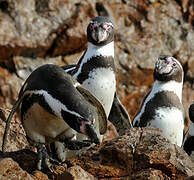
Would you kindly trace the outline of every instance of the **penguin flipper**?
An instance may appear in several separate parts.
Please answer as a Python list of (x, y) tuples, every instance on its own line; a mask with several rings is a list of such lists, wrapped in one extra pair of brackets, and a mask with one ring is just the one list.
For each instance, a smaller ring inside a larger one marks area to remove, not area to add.
[(89, 91), (85, 89), (80, 85), (76, 86), (77, 90), (82, 94), (87, 101), (97, 108), (98, 112), (99, 128), (100, 134), (104, 134), (106, 132), (107, 128), (107, 119), (105, 111), (102, 105)]
[(189, 115), (190, 119), (194, 124), (194, 101), (193, 104), (190, 105), (189, 110)]
[(130, 129), (132, 126), (132, 124), (129, 116), (128, 113), (125, 108), (120, 101), (118, 97), (116, 91), (115, 94), (111, 110), (108, 118), (110, 122), (112, 122), (115, 127), (116, 128), (119, 135), (123, 135), (124, 134), (126, 129)]

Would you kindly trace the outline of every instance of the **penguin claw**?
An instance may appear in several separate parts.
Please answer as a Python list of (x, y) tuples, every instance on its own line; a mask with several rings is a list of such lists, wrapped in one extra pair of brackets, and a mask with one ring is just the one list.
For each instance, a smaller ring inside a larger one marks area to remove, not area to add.
[(39, 170), (45, 172), (50, 171), (51, 173), (54, 172), (53, 167), (54, 166), (50, 163), (50, 159), (46, 159), (48, 158), (44, 159), (40, 159), (37, 164), (38, 171)]
[(47, 150), (45, 146), (46, 145), (40, 145), (37, 147), (38, 153), (38, 158), (37, 169), (44, 172), (50, 171), (51, 173), (54, 172), (53, 165), (51, 164), (55, 164), (59, 165), (60, 163), (59, 161), (50, 157), (49, 156), (47, 152)]

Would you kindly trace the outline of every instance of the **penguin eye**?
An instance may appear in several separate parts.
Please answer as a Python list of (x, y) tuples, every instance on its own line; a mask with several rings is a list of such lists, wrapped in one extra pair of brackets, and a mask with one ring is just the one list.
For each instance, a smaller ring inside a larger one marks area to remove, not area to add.
[(174, 68), (176, 65), (175, 61), (172, 65)]
[(113, 27), (109, 24), (103, 24), (103, 28), (107, 31), (108, 31)]
[(93, 22), (92, 24), (91, 22), (90, 28), (91, 30), (95, 29), (98, 25), (98, 24)]

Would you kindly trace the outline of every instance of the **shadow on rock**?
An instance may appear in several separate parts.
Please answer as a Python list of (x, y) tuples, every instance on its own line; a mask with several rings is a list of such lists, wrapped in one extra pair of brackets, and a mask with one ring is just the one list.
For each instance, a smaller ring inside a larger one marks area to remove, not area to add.
[(8, 152), (2, 153), (4, 152), (0, 151), (0, 158), (11, 158), (16, 162), (18, 163), (21, 168), (29, 173), (32, 173), (35, 169), (36, 171), (37, 155), (36, 153), (32, 151), (27, 149), (24, 149), (22, 150), (12, 152)]

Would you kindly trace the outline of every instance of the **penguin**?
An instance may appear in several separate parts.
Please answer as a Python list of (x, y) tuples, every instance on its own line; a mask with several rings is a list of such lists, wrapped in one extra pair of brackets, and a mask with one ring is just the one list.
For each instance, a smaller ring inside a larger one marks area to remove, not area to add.
[(184, 147), (185, 152), (190, 156), (193, 156), (194, 154), (194, 102), (190, 105), (189, 110), (190, 126), (188, 132), (188, 134), (183, 147)]
[[(108, 17), (98, 16), (91, 20), (87, 28), (87, 39), (88, 43), (87, 48), (79, 60), (77, 64), (70, 65), (61, 67), (68, 73), (76, 80), (86, 89), (99, 100), (99, 101), (103, 106), (105, 110), (106, 115), (116, 128), (119, 135), (123, 135), (126, 129), (128, 129), (132, 127), (130, 119), (128, 113), (124, 107), (119, 100), (116, 91), (116, 71), (114, 61), (114, 26), (111, 20)], [(58, 158), (63, 161), (68, 157), (74, 156), (77, 152), (70, 151), (68, 154), (68, 150), (63, 151), (63, 144), (56, 142), (55, 147)], [(88, 137), (86, 136), (78, 134), (78, 139), (82, 140)], [(83, 148), (82, 151), (86, 151)], [(102, 141), (103, 136), (100, 140)]]
[(87, 28), (87, 36), (88, 44), (87, 48), (77, 64), (67, 66), (63, 66), (63, 69), (68, 73), (72, 75), (83, 87), (89, 91), (100, 101), (104, 108), (107, 116), (109, 120), (113, 123), (117, 130), (119, 135), (123, 135), (125, 132), (125, 130), (131, 128), (132, 126), (130, 118), (125, 108), (121, 103), (117, 95), (116, 90), (116, 71), (114, 61), (114, 26), (111, 20), (107, 17), (101, 16), (97, 16), (91, 20)]
[[(54, 162), (48, 153), (49, 149), (48, 148), (51, 143), (57, 141), (63, 143), (66, 148), (74, 150), (89, 146), (93, 143), (98, 145), (100, 142), (100, 136), (106, 132), (107, 126), (107, 118), (103, 107), (99, 101), (87, 90), (83, 88), (80, 84), (60, 67), (52, 64), (47, 64), (38, 68), (31, 73), (20, 90), (18, 98), (11, 111), (6, 124), (3, 140), (2, 150), (5, 152), (6, 140), (10, 122), (13, 115), (17, 108), (20, 107), (20, 113), (21, 121), (27, 136), (27, 138), (32, 145), (36, 146), (38, 154), (38, 159), (37, 168), (41, 170), (49, 169), (52, 172), (52, 166), (51, 162)], [(77, 141), (76, 136), (77, 132), (83, 134), (90, 139), (86, 142)]]
[(133, 127), (144, 127), (149, 126), (153, 127), (158, 128), (162, 131), (163, 136), (168, 139), (171, 143), (175, 144), (181, 147), (183, 142), (184, 126), (184, 109), (182, 103), (182, 98), (183, 76), (183, 70), (182, 66), (178, 60), (173, 57), (166, 55), (161, 55), (156, 62), (153, 77), (154, 75), (154, 83), (152, 88), (143, 101), (143, 102), (139, 111), (134, 118), (133, 123)]

